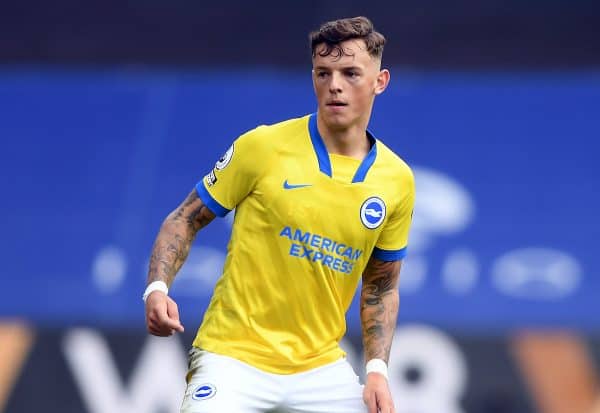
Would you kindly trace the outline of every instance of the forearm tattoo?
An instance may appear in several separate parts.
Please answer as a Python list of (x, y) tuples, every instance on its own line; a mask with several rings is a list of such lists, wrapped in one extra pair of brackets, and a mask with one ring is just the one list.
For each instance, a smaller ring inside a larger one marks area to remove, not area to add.
[(360, 310), (364, 350), (366, 360), (378, 358), (388, 361), (394, 332), (397, 320), (399, 301), (398, 284), (401, 261), (395, 261), (387, 262), (371, 257), (364, 271), (360, 303)]
[(155, 281), (164, 281), (169, 287), (175, 276), (188, 256), (191, 245), (198, 231), (212, 221), (215, 216), (200, 200), (194, 189), (179, 207), (170, 214), (164, 221), (154, 244), (150, 260), (147, 283)]

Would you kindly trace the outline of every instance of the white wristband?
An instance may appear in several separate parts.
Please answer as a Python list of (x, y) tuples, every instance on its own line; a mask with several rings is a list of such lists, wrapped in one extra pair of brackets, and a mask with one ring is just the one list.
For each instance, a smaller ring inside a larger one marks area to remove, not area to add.
[(388, 378), (388, 371), (386, 362), (384, 360), (375, 358), (370, 360), (366, 363), (366, 374), (373, 372), (379, 373), (383, 375), (387, 380)]
[(145, 302), (147, 298), (152, 292), (156, 291), (160, 291), (164, 293), (164, 294), (168, 294), (168, 288), (165, 282), (163, 281), (152, 281), (147, 287), (144, 293), (143, 294), (143, 301)]

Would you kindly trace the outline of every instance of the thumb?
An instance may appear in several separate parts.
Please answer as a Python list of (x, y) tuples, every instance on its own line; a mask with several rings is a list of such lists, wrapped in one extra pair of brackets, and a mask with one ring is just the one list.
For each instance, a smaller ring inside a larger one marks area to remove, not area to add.
[(169, 298), (167, 302), (167, 306), (168, 326), (173, 329), (179, 332), (184, 332), (184, 328), (180, 321), (178, 309), (177, 304), (173, 300)]
[(169, 317), (166, 321), (166, 325), (170, 328), (181, 333), (184, 332), (184, 328), (182, 324), (181, 324), (179, 320), (175, 319)]

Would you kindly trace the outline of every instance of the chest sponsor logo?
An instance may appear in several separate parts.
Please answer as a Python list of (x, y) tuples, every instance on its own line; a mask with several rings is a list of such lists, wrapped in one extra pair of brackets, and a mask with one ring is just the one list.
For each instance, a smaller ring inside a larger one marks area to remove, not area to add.
[(197, 386), (193, 393), (192, 397), (193, 399), (198, 401), (205, 400), (212, 398), (216, 393), (216, 389), (214, 385), (207, 383)]
[(290, 243), (289, 255), (292, 257), (305, 260), (328, 267), (332, 270), (345, 274), (351, 274), (355, 265), (363, 254), (362, 250), (351, 246), (323, 235), (302, 230), (303, 229), (286, 226), (280, 232), (280, 237), (287, 239)]
[(301, 188), (308, 187), (312, 186), (312, 184), (292, 184), (288, 183), (288, 180), (286, 179), (283, 184), (283, 188), (286, 190)]
[(234, 145), (232, 144), (221, 158), (216, 162), (215, 167), (216, 170), (221, 170), (225, 168), (230, 162), (233, 156), (234, 150)]
[(386, 212), (386, 206), (384, 202), (381, 198), (377, 197), (371, 197), (365, 200), (360, 209), (360, 219), (364, 226), (370, 229), (374, 229), (380, 226), (385, 218)]

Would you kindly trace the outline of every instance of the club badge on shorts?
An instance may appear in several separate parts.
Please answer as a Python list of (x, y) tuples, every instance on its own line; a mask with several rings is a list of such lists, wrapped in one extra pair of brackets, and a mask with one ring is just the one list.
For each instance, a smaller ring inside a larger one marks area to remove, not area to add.
[(381, 198), (377, 197), (371, 197), (364, 201), (360, 209), (360, 218), (362, 222), (365, 227), (370, 229), (374, 229), (380, 226), (384, 219), (386, 215), (386, 206), (384, 202)]
[(192, 398), (197, 401), (201, 401), (209, 399), (215, 396), (216, 392), (216, 387), (209, 383), (205, 383), (196, 387), (192, 395)]

